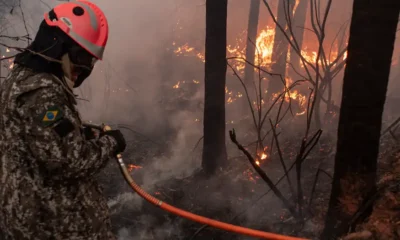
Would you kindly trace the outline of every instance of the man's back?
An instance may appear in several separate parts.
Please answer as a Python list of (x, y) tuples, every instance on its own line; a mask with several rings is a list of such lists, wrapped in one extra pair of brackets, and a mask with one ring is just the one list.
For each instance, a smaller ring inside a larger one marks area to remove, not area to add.
[(116, 145), (116, 141), (109, 137), (104, 137), (100, 140), (89, 141), (83, 138), (80, 129), (81, 124), (79, 115), (74, 105), (74, 97), (71, 91), (61, 80), (48, 73), (36, 73), (17, 65), (0, 87), (0, 229), (10, 236), (6, 239), (82, 239), (86, 240), (95, 239), (104, 240), (113, 239), (106, 202), (93, 176), (106, 165), (109, 154)]

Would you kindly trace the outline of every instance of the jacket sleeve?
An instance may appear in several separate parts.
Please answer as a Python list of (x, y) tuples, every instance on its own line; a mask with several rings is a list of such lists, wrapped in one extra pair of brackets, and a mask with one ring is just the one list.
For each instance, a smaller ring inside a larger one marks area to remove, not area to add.
[(28, 149), (33, 155), (39, 165), (39, 169), (46, 171), (52, 179), (71, 179), (91, 177), (104, 167), (115, 151), (117, 143), (116, 140), (109, 136), (104, 136), (98, 139), (86, 140), (84, 134), (81, 129), (81, 121), (77, 112), (70, 105), (64, 91), (58, 87), (46, 87), (37, 89), (29, 94), (23, 102), (20, 110), (25, 122), (25, 132)]

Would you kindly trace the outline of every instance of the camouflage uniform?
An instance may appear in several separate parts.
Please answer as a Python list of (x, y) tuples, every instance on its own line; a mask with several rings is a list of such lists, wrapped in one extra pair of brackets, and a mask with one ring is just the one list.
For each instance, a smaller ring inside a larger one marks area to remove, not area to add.
[(116, 150), (117, 143), (115, 139), (109, 136), (103, 136), (99, 139), (87, 140), (82, 133), (81, 126), (81, 120), (75, 107), (76, 101), (70, 89), (63, 81), (50, 74), (44, 73), (36, 74), (26, 68), (17, 65), (0, 87), (0, 225), (0, 231), (8, 235), (5, 239), (25, 240), (38, 239), (106, 240), (115, 239), (111, 232), (111, 227), (107, 203), (94, 177), (105, 165), (111, 157), (111, 153)]

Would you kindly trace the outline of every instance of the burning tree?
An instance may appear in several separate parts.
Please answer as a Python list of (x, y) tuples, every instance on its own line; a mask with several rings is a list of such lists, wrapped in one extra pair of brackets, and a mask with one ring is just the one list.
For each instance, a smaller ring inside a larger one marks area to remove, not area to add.
[[(284, 34), (290, 22), (291, 21), (287, 19), (293, 18), (293, 14), (295, 5), (295, 1), (291, 0), (287, 0), (283, 1), (279, 1), (278, 6), (276, 17), (272, 16), (276, 22), (275, 31), (273, 50), (272, 57), (272, 62), (271, 71), (275, 73), (279, 73), (281, 78), (285, 78), (286, 74), (286, 65), (289, 47), (289, 45), (285, 38)], [(275, 76), (270, 78), (268, 89), (269, 97), (271, 97), (275, 94), (280, 92), (283, 88), (281, 85), (281, 79)], [(281, 27), (284, 31), (278, 28)]]
[[(247, 32), (246, 55), (246, 59), (255, 59), (255, 55), (256, 51), (254, 43), (257, 37), (258, 28), (259, 16), (261, 1), (262, 0), (251, 0), (250, 4), (249, 15), (248, 25)], [(251, 84), (254, 80), (254, 67), (250, 65), (246, 65), (245, 70), (245, 74), (244, 78), (247, 85), (251, 87)]]
[(214, 0), (206, 0), (206, 32), (205, 55), (205, 82), (204, 115), (204, 133), (202, 165), (206, 173), (214, 173), (218, 167), (223, 165), (227, 160), (227, 155), (225, 141), (225, 101), (226, 63), (227, 14), (227, 0), (216, 1)]
[[(346, 49), (334, 51), (325, 45), (325, 27), (332, 1), (327, 2), (322, 16), (315, 8), (320, 5), (319, 0), (313, 0), (310, 4), (310, 14), (313, 31), (317, 38), (318, 51), (311, 51), (306, 49), (297, 37), (303, 34), (295, 30), (303, 25), (304, 18), (297, 16), (307, 11), (307, 4), (298, 2), (282, 1), (281, 22), (278, 21), (268, 3), (263, 1), (275, 24), (276, 28), (269, 26), (260, 32), (255, 42), (248, 41), (253, 44), (254, 54), (254, 59), (247, 59), (243, 40), (238, 40), (236, 45), (228, 45), (228, 65), (230, 69), (239, 80), (244, 90), (236, 93), (231, 89), (226, 89), (226, 100), (229, 105), (242, 96), (246, 99), (250, 110), (250, 118), (255, 129), (256, 141), (246, 146), (238, 145), (242, 151), (255, 146), (255, 154), (249, 160), (255, 169), (269, 185), (273, 191), (284, 203), (287, 209), (299, 220), (303, 219), (305, 206), (302, 182), (302, 165), (321, 136), (322, 130), (313, 131), (311, 123), (316, 114), (317, 105), (324, 100), (328, 105), (332, 104), (328, 93), (328, 100), (323, 97), (325, 90), (332, 91), (331, 84), (334, 77), (338, 74), (345, 64), (346, 55)], [(283, 124), (287, 127), (292, 119), (306, 119), (306, 129), (302, 137), (298, 152), (292, 163), (288, 164), (279, 139)], [(284, 176), (273, 184), (261, 168), (264, 162), (274, 154), (273, 149), (277, 150), (279, 160), (285, 172)], [(273, 59), (275, 42), (277, 32), (281, 34), (281, 44), (283, 51), (296, 53), (298, 58), (300, 69), (295, 68), (291, 61), (296, 58), (291, 56), (289, 61), (288, 57), (282, 55), (282, 72), (271, 72), (275, 63)], [(268, 101), (265, 85), (265, 79), (278, 78), (282, 91), (271, 95), (272, 99)], [(203, 61), (202, 54), (194, 48), (186, 44), (176, 49), (175, 53), (179, 55), (194, 56)], [(280, 183), (283, 178), (287, 181), (292, 195), (295, 199), (294, 203), (287, 200), (284, 195), (277, 190), (275, 186)], [(252, 82), (253, 86), (249, 92), (245, 79), (245, 69), (248, 64), (258, 73), (258, 79)], [(295, 89), (300, 83), (309, 85), (311, 90), (309, 96), (305, 96), (305, 92)], [(289, 172), (294, 168), (296, 169), (296, 183), (291, 180)], [(294, 70), (292, 75), (287, 74), (290, 69)], [(293, 103), (297, 104), (297, 109), (293, 110)], [(286, 118), (291, 112), (294, 118)], [(268, 135), (272, 135), (270, 143), (267, 139)], [(292, 21), (295, 15), (298, 23)], [(294, 82), (295, 77), (301, 79)], [(301, 11), (296, 15), (297, 10)], [(321, 124), (316, 124), (318, 128)]]
[[(380, 1), (370, 1), (354, 0), (353, 13), (351, 22), (347, 65), (345, 71), (341, 106), (339, 123), (337, 149), (335, 161), (335, 169), (330, 202), (324, 231), (321, 238), (326, 239), (336, 238), (344, 234), (357, 223), (366, 218), (367, 214), (356, 215), (367, 201), (370, 201), (376, 190), (377, 161), (379, 150), (379, 144), (382, 121), (382, 114), (385, 101), (398, 20), (400, 9), (400, 2), (396, 0)], [(389, 227), (379, 239), (396, 239), (390, 232), (393, 231)]]
[[(282, 72), (275, 72), (285, 76), (286, 71), (290, 69), (297, 74), (283, 82), (287, 86), (292, 82), (291, 78), (300, 77), (310, 84), (313, 89), (312, 106), (311, 111), (307, 114), (314, 115), (314, 121), (317, 129), (322, 127), (320, 112), (321, 101), (325, 102), (327, 106), (327, 113), (333, 109), (332, 94), (332, 81), (340, 72), (344, 68), (347, 52), (347, 48), (341, 49), (338, 44), (337, 51), (332, 51), (332, 46), (326, 50), (325, 44), (326, 30), (325, 28), (329, 13), (332, 1), (328, 0), (325, 7), (323, 16), (320, 15), (321, 0), (314, 0), (310, 1), (310, 17), (312, 30), (317, 39), (318, 46), (318, 50), (314, 52), (310, 55), (303, 49), (302, 38), (297, 38), (301, 35), (295, 30), (292, 19), (293, 11), (295, 15), (297, 9), (303, 13), (306, 7), (305, 3), (298, 2), (293, 8), (290, 0), (282, 1), (284, 10), (281, 10), (285, 15), (286, 22), (283, 24), (278, 21), (280, 17), (276, 18), (268, 2), (264, 0), (263, 1), (276, 25), (290, 46), (291, 54), (295, 53), (300, 60), (300, 69), (293, 67), (298, 64), (291, 63), (286, 65), (285, 71), (281, 69)], [(328, 98), (323, 96), (328, 89)], [(297, 19), (300, 23), (304, 20), (299, 17)], [(288, 60), (285, 56), (282, 56), (283, 59)], [(344, 31), (344, 28), (339, 31)]]

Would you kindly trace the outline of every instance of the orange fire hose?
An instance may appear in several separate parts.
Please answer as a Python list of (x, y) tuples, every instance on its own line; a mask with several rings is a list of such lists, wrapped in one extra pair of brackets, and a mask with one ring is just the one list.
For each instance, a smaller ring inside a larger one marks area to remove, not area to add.
[[(256, 230), (235, 225), (230, 224), (212, 219), (195, 214), (178, 208), (168, 204), (158, 199), (144, 191), (133, 179), (130, 174), (124, 162), (121, 154), (117, 154), (117, 159), (121, 170), (125, 179), (135, 192), (143, 198), (149, 202), (162, 209), (166, 211), (199, 223), (208, 225), (213, 227), (232, 232), (240, 234), (264, 239), (275, 240), (309, 240), (307, 239), (288, 236)], [(105, 131), (112, 130), (109, 126), (102, 125), (102, 126), (91, 124), (85, 124), (83, 125), (90, 127), (98, 129)]]

